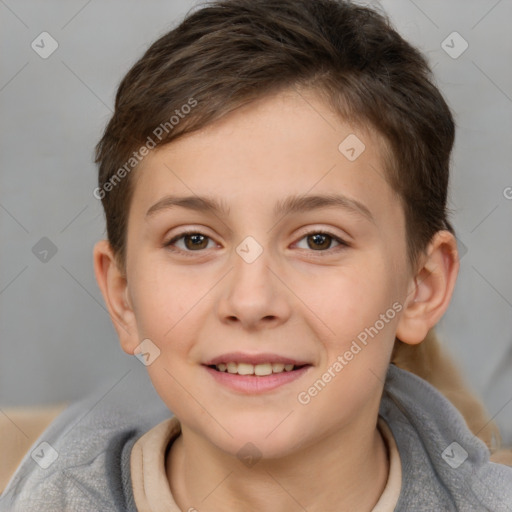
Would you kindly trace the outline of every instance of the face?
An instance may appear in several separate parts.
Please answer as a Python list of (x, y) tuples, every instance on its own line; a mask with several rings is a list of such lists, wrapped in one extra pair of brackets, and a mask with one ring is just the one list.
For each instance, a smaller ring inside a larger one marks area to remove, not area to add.
[(249, 441), (267, 458), (278, 457), (305, 449), (338, 433), (355, 436), (375, 422), (380, 396), (408, 283), (404, 216), (398, 198), (383, 177), (382, 142), (377, 135), (344, 124), (313, 92), (286, 91), (243, 107), (201, 131), (189, 134), (151, 153), (139, 166), (129, 217), (126, 260), (127, 292), (134, 319), (134, 336), (123, 346), (130, 354), (144, 338), (157, 356), (147, 368), (157, 392), (189, 432), (227, 453), (235, 454)]

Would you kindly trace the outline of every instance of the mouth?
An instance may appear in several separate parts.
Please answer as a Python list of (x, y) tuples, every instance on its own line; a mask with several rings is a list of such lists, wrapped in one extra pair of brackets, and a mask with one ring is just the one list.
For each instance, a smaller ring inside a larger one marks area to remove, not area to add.
[(208, 361), (203, 365), (216, 382), (232, 390), (246, 394), (258, 394), (270, 391), (290, 383), (304, 375), (314, 365), (310, 363), (272, 354), (255, 354), (232, 353), (220, 356)]
[(269, 363), (271, 362), (255, 364), (230, 361), (226, 363), (221, 363), (213, 365), (208, 365), (208, 367), (219, 372), (249, 376), (253, 376), (251, 375), (262, 377), (274, 374), (280, 374), (284, 372), (291, 372), (310, 365), (304, 364), (300, 365), (279, 363)]

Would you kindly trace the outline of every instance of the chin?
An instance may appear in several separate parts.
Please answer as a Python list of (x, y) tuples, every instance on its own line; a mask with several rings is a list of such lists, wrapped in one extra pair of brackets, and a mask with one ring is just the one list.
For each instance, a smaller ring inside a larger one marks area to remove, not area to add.
[[(272, 415), (265, 422), (260, 418), (238, 418), (233, 422), (225, 422), (224, 426), (233, 437), (228, 436), (221, 428), (221, 436), (214, 439), (210, 439), (212, 443), (225, 452), (237, 457), (241, 460), (245, 457), (272, 459), (278, 459), (293, 454), (304, 442), (304, 429), (292, 423), (286, 424), (291, 418), (292, 414), (285, 420), (286, 414)], [(210, 435), (211, 431), (204, 434)]]

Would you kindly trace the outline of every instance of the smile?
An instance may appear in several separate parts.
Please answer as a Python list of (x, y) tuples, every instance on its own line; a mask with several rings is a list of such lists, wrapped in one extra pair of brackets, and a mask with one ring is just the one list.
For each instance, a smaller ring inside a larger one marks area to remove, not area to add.
[(210, 366), (221, 372), (226, 372), (230, 374), (246, 375), (265, 376), (296, 370), (300, 367), (293, 364), (275, 363), (266, 363), (256, 364), (230, 362), (226, 363), (222, 363)]
[(273, 391), (283, 387), (302, 377), (314, 367), (310, 364), (295, 365), (290, 363), (259, 363), (255, 364), (247, 363), (238, 363), (231, 361), (227, 363), (218, 362), (216, 364), (204, 365), (203, 366), (216, 383), (232, 391), (246, 395), (257, 395)]

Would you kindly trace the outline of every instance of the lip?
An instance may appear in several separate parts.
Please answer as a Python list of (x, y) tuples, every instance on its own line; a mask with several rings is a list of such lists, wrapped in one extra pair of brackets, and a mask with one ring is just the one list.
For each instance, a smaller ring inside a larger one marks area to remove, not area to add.
[(208, 366), (204, 366), (207, 372), (220, 384), (229, 388), (234, 391), (240, 392), (244, 394), (259, 394), (271, 391), (296, 380), (303, 376), (312, 366), (308, 365), (291, 371), (272, 374), (265, 376), (231, 374), (227, 372), (221, 372)]
[(274, 363), (291, 364), (298, 366), (310, 365), (311, 363), (307, 361), (303, 361), (280, 355), (271, 353), (265, 353), (251, 354), (239, 352), (231, 352), (213, 358), (204, 363), (205, 366), (217, 365), (221, 363), (227, 363), (231, 362), (251, 364), (256, 365), (266, 363)]

